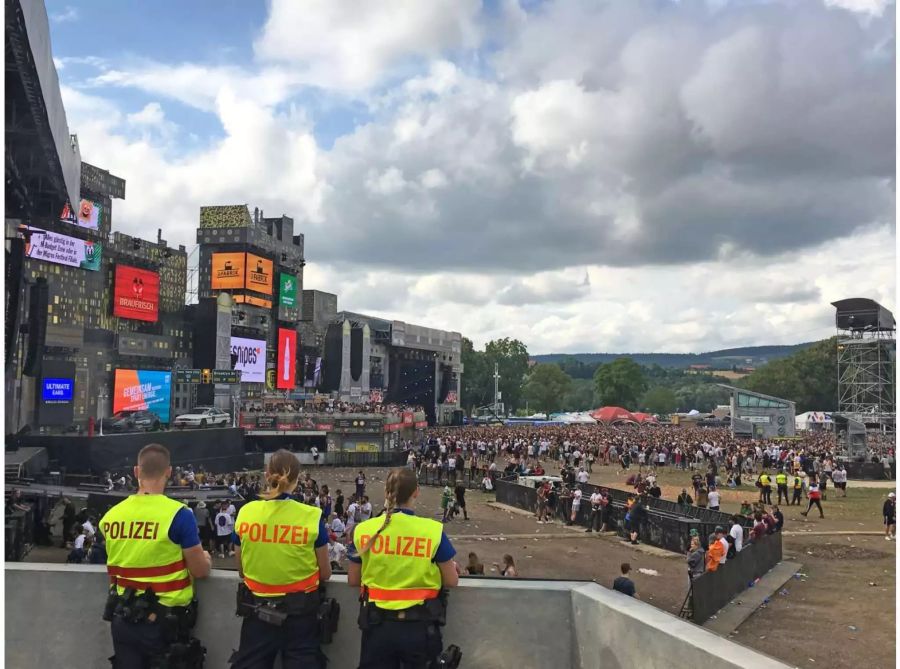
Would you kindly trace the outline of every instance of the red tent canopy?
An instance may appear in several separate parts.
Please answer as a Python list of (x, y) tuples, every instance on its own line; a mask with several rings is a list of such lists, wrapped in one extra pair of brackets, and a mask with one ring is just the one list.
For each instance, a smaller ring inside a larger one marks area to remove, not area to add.
[(610, 423), (625, 421), (636, 422), (638, 421), (632, 413), (620, 407), (601, 407), (591, 412), (590, 416), (599, 422)]
[(635, 420), (636, 420), (640, 423), (656, 423), (658, 422), (655, 416), (651, 414), (638, 412), (634, 412), (633, 415)]

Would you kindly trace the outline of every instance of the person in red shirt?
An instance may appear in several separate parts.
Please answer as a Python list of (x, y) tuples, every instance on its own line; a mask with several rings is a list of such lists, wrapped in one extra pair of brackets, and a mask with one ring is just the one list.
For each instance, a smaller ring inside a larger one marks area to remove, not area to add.
[(806, 517), (814, 504), (818, 509), (820, 514), (820, 518), (824, 518), (824, 514), (821, 502), (822, 494), (818, 484), (818, 480), (813, 476), (810, 481), (808, 493), (808, 499), (809, 501), (807, 510), (800, 514)]

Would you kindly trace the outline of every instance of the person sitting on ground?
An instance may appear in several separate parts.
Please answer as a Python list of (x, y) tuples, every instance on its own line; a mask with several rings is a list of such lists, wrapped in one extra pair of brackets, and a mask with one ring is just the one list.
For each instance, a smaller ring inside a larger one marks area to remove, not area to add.
[(637, 599), (636, 587), (633, 581), (628, 576), (631, 569), (630, 563), (622, 563), (620, 567), (621, 575), (614, 580), (612, 588), (616, 591), (628, 596), (633, 597)]
[(519, 576), (513, 559), (511, 555), (507, 554), (503, 556), (503, 565), (502, 569), (498, 563), (494, 563), (495, 569), (499, 572), (502, 577), (514, 578)]
[(470, 552), (468, 556), (468, 563), (466, 567), (466, 573), (469, 575), (484, 575), (484, 565), (480, 561), (476, 553)]

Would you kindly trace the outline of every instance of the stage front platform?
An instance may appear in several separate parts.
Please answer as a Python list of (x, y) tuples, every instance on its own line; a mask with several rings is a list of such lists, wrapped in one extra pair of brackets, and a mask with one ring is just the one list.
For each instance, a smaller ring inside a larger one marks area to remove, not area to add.
[[(134, 466), (138, 452), (149, 443), (159, 443), (168, 448), (171, 454), (173, 466), (192, 465), (196, 468), (202, 466), (208, 471), (218, 472), (237, 471), (249, 467), (249, 458), (245, 456), (243, 430), (239, 428), (213, 428), (202, 430), (187, 430), (95, 436), (91, 437), (71, 435), (30, 435), (19, 437), (20, 451), (32, 447), (46, 448), (50, 461), (56, 461), (68, 474), (79, 473), (98, 475), (105, 471), (116, 472), (127, 471)], [(17, 452), (6, 452), (7, 458)]]

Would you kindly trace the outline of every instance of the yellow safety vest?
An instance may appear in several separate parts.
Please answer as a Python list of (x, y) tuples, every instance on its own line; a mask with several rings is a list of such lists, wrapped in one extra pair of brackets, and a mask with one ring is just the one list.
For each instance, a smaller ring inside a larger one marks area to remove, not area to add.
[(786, 485), (787, 483), (787, 478), (786, 474), (780, 473), (775, 476), (777, 485)]
[(760, 482), (762, 486), (770, 486), (771, 482), (770, 478), (767, 474), (762, 474), (760, 477)]
[[(362, 560), (361, 583), (368, 591), (368, 600), (380, 608), (391, 610), (403, 610), (435, 598), (439, 595), (442, 583), (440, 570), (433, 560), (441, 541), (443, 525), (436, 521), (398, 512), (394, 512), (387, 528), (376, 536), (384, 521), (384, 517), (376, 517), (363, 522), (355, 527), (353, 541)], [(362, 551), (371, 542), (370, 550)]]
[(794, 489), (802, 489), (802, 479), (799, 477), (795, 477), (794, 480)]
[(319, 508), (301, 503), (293, 499), (253, 501), (243, 506), (239, 512), (235, 523), (236, 533), (240, 539), (241, 565), (245, 584), (255, 595), (263, 597), (279, 597), (296, 592), (313, 592), (318, 589), (320, 577), (315, 548), (322, 512)]
[(107, 569), (111, 583), (116, 585), (118, 594), (123, 594), (127, 587), (141, 593), (149, 589), (154, 590), (161, 605), (172, 607), (189, 605), (193, 598), (193, 587), (191, 577), (184, 560), (181, 546), (171, 541), (168, 535), (175, 516), (186, 505), (162, 495), (135, 494), (116, 505), (102, 517), (99, 526), (107, 545)]

